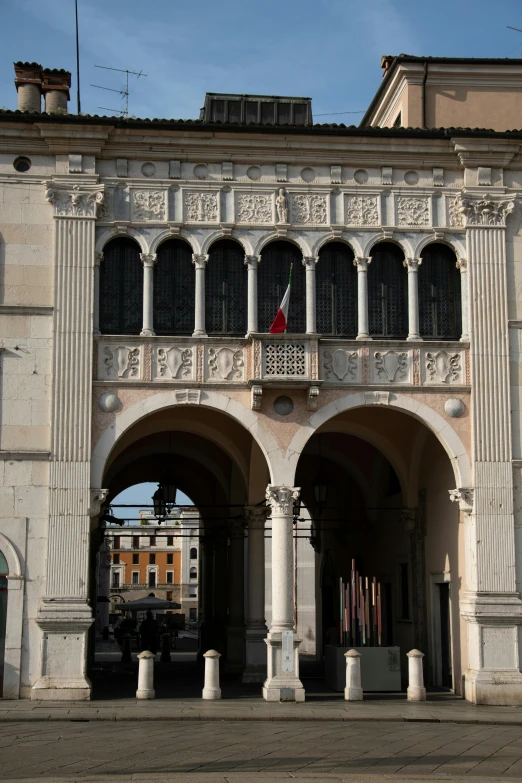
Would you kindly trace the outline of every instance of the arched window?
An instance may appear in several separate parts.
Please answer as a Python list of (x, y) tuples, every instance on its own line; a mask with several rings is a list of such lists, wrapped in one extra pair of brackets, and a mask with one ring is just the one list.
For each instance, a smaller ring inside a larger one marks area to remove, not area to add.
[(140, 246), (130, 238), (116, 238), (108, 243), (103, 250), (103, 260), (100, 266), (100, 331), (104, 334), (139, 334), (142, 328), (143, 306), (143, 270), (140, 258)]
[(190, 559), (197, 559), (198, 555), (197, 554), (197, 548), (194, 547), (190, 549)]
[(197, 578), (197, 568), (195, 567), (191, 567), (190, 570), (190, 578), (193, 579)]
[(205, 279), (205, 309), (206, 329), (208, 334), (221, 334), (240, 335), (244, 336), (247, 330), (247, 270), (244, 263), (245, 253), (240, 244), (230, 240), (222, 240), (217, 242), (210, 248)]
[(290, 267), (293, 262), (292, 288), (291, 292), (287, 331), (291, 333), (304, 333), (306, 329), (306, 307), (305, 274), (300, 250), (291, 243), (283, 241), (276, 241), (269, 244), (263, 249), (258, 270), (258, 327), (261, 332), (268, 332), (275, 317), (288, 284)]
[(154, 286), (153, 305), (154, 331), (159, 335), (193, 335), (195, 316), (195, 272), (192, 260), (192, 248), (185, 242), (178, 239), (172, 239), (164, 242), (158, 247), (156, 264), (154, 271)]
[(422, 337), (441, 339), (459, 339), (461, 335), (461, 314), (460, 273), (456, 267), (456, 257), (453, 251), (447, 246), (433, 243), (427, 246), (421, 253), (422, 261), (418, 273), (419, 301), (419, 330)]
[(407, 272), (403, 265), (404, 257), (402, 251), (395, 245), (391, 243), (379, 243), (371, 251), (371, 262), (368, 268), (368, 297), (369, 331), (371, 336), (390, 338), (405, 338), (408, 334), (407, 311)]
[(0, 550), (0, 696), (2, 692), (1, 684), (3, 679), (6, 632), (7, 615), (8, 585), (7, 576), (9, 572), (7, 562), (2, 552)]
[(353, 263), (354, 255), (350, 247), (342, 243), (332, 242), (322, 247), (319, 253), (319, 260), (316, 267), (316, 295), (317, 299), (316, 312), (317, 332), (327, 335), (337, 335), (347, 337), (355, 337), (357, 333), (356, 290), (356, 270)]

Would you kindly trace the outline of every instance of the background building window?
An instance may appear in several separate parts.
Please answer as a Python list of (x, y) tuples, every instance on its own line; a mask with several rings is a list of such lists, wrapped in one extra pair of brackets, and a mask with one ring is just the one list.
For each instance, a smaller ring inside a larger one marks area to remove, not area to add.
[(132, 571), (132, 584), (134, 585), (138, 585), (139, 583), (139, 576), (140, 576), (139, 572), (134, 571), (133, 573)]
[(190, 570), (190, 578), (192, 579), (196, 579), (197, 577), (197, 568), (195, 567), (191, 567)]
[(192, 621), (196, 621), (197, 619), (197, 608), (193, 607), (192, 606), (189, 610), (189, 619)]
[(153, 535), (149, 537), (149, 546), (152, 547), (156, 546), (156, 537), (157, 536)]
[(138, 536), (133, 536), (132, 538), (132, 542), (133, 548), (138, 549), (140, 548), (140, 537)]
[(197, 559), (197, 548), (193, 547), (190, 550), (190, 559)]
[(120, 238), (110, 241), (103, 249), (103, 260), (100, 266), (100, 329), (103, 334), (139, 334), (142, 327), (143, 293), (143, 271), (140, 256), (140, 246), (130, 238)]
[(119, 564), (120, 562), (120, 554), (118, 553), (114, 553), (113, 556), (113, 563), (115, 564)]
[(408, 333), (407, 314), (407, 271), (403, 266), (404, 256), (400, 248), (391, 243), (378, 243), (371, 252), (371, 262), (368, 269), (368, 307), (370, 336), (405, 339)]
[(119, 534), (118, 536), (114, 536), (113, 543), (113, 548), (115, 549), (119, 549), (121, 545), (120, 538)]
[(172, 239), (161, 244), (158, 249), (156, 263), (154, 270), (154, 283), (153, 306), (154, 329), (157, 335), (193, 335), (195, 316), (195, 270), (192, 261), (192, 248), (185, 242), (178, 239)]
[(302, 256), (300, 250), (293, 244), (283, 241), (270, 242), (262, 251), (258, 272), (258, 327), (260, 332), (267, 332), (276, 315), (283, 296), (287, 287), (289, 278), (290, 264), (293, 263), (292, 291), (290, 301), (287, 331), (291, 333), (304, 333), (306, 329), (306, 309), (305, 270), (302, 263)]
[(168, 537), (167, 535), (167, 546), (173, 546), (174, 544), (174, 536), (169, 535)]
[(172, 601), (173, 599), (173, 591), (166, 591), (166, 600), (168, 601)]
[(247, 330), (246, 310), (247, 306), (247, 270), (244, 263), (245, 255), (243, 248), (236, 242), (229, 240), (221, 240), (211, 246), (206, 270), (205, 285), (205, 313), (207, 334), (234, 334), (244, 336)]
[(139, 554), (133, 554), (132, 557), (132, 564), (134, 565), (138, 565), (139, 563)]
[(173, 564), (173, 553), (167, 553), (167, 564)]
[(154, 565), (156, 564), (156, 555), (155, 553), (151, 553), (149, 556), (149, 564)]
[(319, 253), (319, 260), (316, 266), (316, 291), (317, 301), (316, 308), (317, 332), (326, 335), (336, 335), (353, 338), (357, 335), (357, 284), (356, 280), (357, 272), (353, 263), (354, 255), (350, 247), (342, 243), (332, 242), (322, 247)]
[(174, 573), (171, 571), (167, 571), (166, 574), (166, 581), (168, 584), (172, 584), (174, 581)]
[(156, 572), (154, 571), (149, 571), (148, 576), (148, 586), (151, 587), (156, 587)]
[(115, 588), (119, 588), (120, 586), (120, 572), (118, 571), (113, 571), (112, 576), (112, 587)]
[(448, 247), (442, 244), (434, 243), (426, 247), (421, 253), (422, 263), (418, 272), (419, 302), (419, 330), (422, 337), (441, 339), (460, 339), (462, 329), (461, 322), (461, 310), (460, 273), (456, 266), (457, 259), (455, 253)]

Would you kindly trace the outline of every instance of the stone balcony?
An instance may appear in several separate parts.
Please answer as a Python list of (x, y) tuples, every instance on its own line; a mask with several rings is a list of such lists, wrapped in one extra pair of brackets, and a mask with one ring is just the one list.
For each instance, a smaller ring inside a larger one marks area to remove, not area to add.
[(359, 387), (381, 389), (419, 387), (464, 389), (469, 387), (469, 346), (464, 342), (380, 340), (359, 341), (335, 338), (322, 338), (318, 335), (278, 335), (256, 334), (245, 338), (211, 337), (201, 338), (183, 337), (104, 336), (96, 338), (95, 363), (95, 384), (179, 386), (184, 389), (188, 397), (203, 385), (227, 387), (249, 387), (252, 391), (252, 407), (256, 408), (260, 402), (263, 387), (288, 388), (308, 388), (308, 404), (310, 408), (316, 407), (319, 387), (328, 388)]

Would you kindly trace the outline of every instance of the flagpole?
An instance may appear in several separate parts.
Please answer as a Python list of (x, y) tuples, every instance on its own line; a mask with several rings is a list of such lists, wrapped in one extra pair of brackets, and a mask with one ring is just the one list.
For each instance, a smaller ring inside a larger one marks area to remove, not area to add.
[[(289, 281), (289, 285), (291, 284), (292, 276), (293, 262), (291, 262), (290, 266)], [(285, 334), (287, 333), (287, 329), (285, 328), (284, 332)]]

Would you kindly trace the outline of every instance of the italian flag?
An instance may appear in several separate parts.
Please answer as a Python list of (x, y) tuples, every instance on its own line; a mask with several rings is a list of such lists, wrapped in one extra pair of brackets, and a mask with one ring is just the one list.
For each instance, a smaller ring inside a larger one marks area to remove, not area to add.
[(292, 277), (292, 268), (293, 264), (291, 264), (288, 285), (275, 318), (268, 331), (273, 334), (281, 333), (286, 331), (287, 327), (290, 296)]

